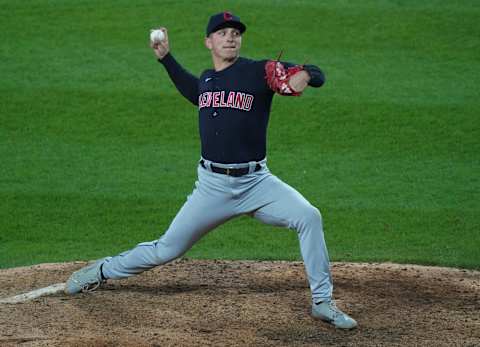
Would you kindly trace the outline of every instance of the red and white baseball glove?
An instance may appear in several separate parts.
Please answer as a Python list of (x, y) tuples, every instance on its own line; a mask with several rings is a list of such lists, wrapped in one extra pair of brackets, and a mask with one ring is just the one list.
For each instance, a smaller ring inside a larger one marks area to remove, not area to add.
[(303, 92), (297, 92), (290, 86), (289, 82), (291, 77), (300, 71), (304, 70), (303, 65), (297, 65), (287, 68), (278, 60), (269, 60), (265, 65), (265, 78), (269, 87), (275, 92), (282, 95), (293, 96), (300, 96)]

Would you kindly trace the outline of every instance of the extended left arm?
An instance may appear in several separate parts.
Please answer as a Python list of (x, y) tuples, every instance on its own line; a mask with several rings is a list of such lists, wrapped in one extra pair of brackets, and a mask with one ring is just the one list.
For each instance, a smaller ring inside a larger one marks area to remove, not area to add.
[(323, 73), (317, 66), (311, 65), (304, 65), (302, 70), (291, 76), (289, 83), (290, 87), (297, 93), (301, 93), (308, 85), (317, 88), (322, 86), (325, 82), (325, 77)]
[(319, 87), (323, 85), (325, 81), (325, 77), (322, 71), (315, 65), (297, 65), (285, 62), (281, 62), (277, 60), (270, 60), (265, 63), (265, 77), (268, 87), (273, 91), (281, 95), (293, 96), (297, 96), (301, 95), (305, 88), (309, 85), (313, 87)]

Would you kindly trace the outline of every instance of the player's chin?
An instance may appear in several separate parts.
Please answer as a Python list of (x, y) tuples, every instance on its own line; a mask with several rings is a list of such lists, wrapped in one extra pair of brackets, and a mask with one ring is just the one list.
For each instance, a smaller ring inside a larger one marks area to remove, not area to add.
[(224, 58), (228, 60), (237, 58), (239, 54), (239, 52), (238, 50), (228, 49), (223, 52), (223, 54)]

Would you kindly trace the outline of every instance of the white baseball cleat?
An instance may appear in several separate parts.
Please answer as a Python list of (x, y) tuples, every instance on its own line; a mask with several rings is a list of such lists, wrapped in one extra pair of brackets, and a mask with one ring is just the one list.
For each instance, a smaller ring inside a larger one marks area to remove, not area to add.
[(318, 303), (314, 303), (312, 306), (312, 315), (313, 317), (329, 323), (333, 325), (337, 328), (344, 329), (352, 329), (357, 327), (357, 322), (352, 318), (338, 309), (334, 301), (332, 300), (328, 300)]
[(64, 292), (69, 295), (76, 294), (80, 292), (88, 292), (96, 290), (101, 284), (105, 282), (100, 271), (102, 265), (108, 257), (97, 260), (97, 261), (87, 266), (80, 269), (72, 274), (66, 283)]

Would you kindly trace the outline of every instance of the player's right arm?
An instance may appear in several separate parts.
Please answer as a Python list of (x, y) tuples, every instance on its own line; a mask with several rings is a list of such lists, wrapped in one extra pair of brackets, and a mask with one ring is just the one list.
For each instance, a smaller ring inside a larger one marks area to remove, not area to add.
[(151, 46), (159, 62), (163, 64), (167, 71), (172, 81), (180, 93), (194, 105), (198, 105), (198, 85), (199, 79), (186, 70), (178, 63), (170, 52), (168, 37), (168, 34), (166, 28), (159, 28), (165, 33), (165, 38), (159, 42), (151, 42)]

